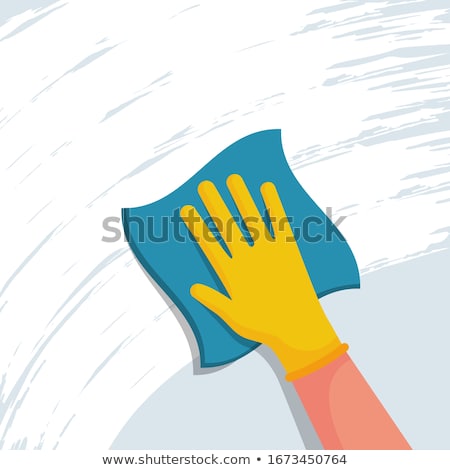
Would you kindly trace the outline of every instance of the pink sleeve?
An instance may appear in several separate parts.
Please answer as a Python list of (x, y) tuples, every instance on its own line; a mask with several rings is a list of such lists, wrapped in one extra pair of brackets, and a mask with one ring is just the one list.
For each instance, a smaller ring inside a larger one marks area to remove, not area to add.
[(320, 370), (294, 381), (294, 385), (300, 397), (325, 449), (410, 449), (409, 445), (389, 415), (349, 356), (346, 353)]

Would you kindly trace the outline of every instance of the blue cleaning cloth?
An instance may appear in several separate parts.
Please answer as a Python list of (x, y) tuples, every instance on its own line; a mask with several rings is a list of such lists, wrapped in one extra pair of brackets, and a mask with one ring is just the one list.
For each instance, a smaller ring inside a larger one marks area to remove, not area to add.
[(197, 192), (197, 185), (205, 179), (214, 183), (233, 215), (239, 218), (239, 214), (226, 186), (226, 178), (233, 173), (241, 175), (248, 187), (260, 212), (264, 216), (265, 208), (259, 189), (262, 183), (270, 181), (276, 185), (287, 215), (292, 218), (291, 225), (297, 235), (298, 244), (318, 297), (340, 290), (359, 287), (359, 273), (352, 251), (338, 230), (299, 184), (286, 162), (282, 147), (280, 130), (267, 130), (244, 137), (225, 149), (180, 187), (167, 196), (153, 203), (139, 207), (122, 209), (122, 215), (125, 234), (132, 250), (143, 267), (174, 302), (190, 324), (196, 338), (200, 353), (200, 363), (202, 367), (211, 367), (226, 364), (243, 356), (259, 345), (234, 333), (223, 321), (190, 296), (190, 287), (195, 283), (202, 283), (225, 293), (224, 289), (207, 260), (190, 234), (179, 215), (180, 208), (187, 204), (195, 206), (204, 220), (209, 216)]

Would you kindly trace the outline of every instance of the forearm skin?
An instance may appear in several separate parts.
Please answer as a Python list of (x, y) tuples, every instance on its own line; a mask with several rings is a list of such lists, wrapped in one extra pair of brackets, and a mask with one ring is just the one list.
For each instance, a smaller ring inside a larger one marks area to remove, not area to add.
[(331, 363), (312, 373), (293, 382), (299, 396), (325, 449), (412, 449), (351, 359), (348, 354), (344, 354)]

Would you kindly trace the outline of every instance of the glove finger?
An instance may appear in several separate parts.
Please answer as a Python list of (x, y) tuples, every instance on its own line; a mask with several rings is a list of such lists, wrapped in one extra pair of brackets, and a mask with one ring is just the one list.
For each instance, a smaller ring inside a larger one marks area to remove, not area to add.
[(216, 238), (197, 211), (193, 206), (186, 205), (181, 209), (180, 214), (187, 227), (198, 243), (202, 251), (221, 280), (224, 275), (225, 270), (231, 258), (226, 253)]
[(211, 287), (201, 284), (194, 284), (190, 290), (191, 296), (218, 316), (232, 328), (233, 321), (230, 314), (232, 303), (231, 299)]
[(227, 182), (227, 186), (239, 211), (242, 216), (247, 227), (255, 243), (256, 243), (259, 238), (268, 239), (272, 239), (269, 232), (259, 211), (244, 181), (240, 175), (234, 174), (228, 177)]
[(233, 217), (214, 184), (210, 181), (204, 181), (198, 185), (198, 192), (208, 212), (212, 218), (224, 241), (231, 253), (233, 254), (233, 244), (244, 241), (245, 242), (243, 235), (241, 231)]
[(267, 182), (262, 185), (260, 189), (265, 205), (269, 212), (271, 222), (275, 238), (282, 238), (286, 240), (289, 238), (293, 240), (294, 239), (291, 227), (287, 216), (275, 185), (271, 182)]

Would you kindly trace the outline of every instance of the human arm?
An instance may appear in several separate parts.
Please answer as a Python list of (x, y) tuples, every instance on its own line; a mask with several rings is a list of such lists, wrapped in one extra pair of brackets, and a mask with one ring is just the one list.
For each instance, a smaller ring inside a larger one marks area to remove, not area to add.
[(226, 294), (206, 285), (194, 284), (190, 290), (192, 296), (223, 320), (241, 336), (268, 345), (276, 354), (286, 370), (286, 379), (292, 381), (326, 448), (410, 448), (400, 432), (346, 353), (348, 346), (341, 342), (325, 314), (315, 292), (275, 186), (271, 182), (261, 185), (261, 194), (270, 217), (272, 233), (270, 233), (242, 179), (237, 175), (231, 175), (227, 181), (227, 186), (252, 238), (252, 245), (247, 242), (213, 183), (206, 181), (199, 184), (199, 194), (209, 214), (214, 220), (229, 253), (223, 249), (193, 206), (184, 206), (180, 214), (226, 290)]
[(294, 381), (293, 384), (325, 449), (410, 449), (410, 446), (352, 360), (346, 352), (334, 361), (308, 375)]

